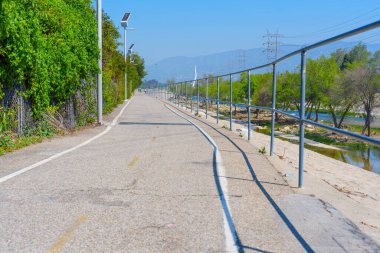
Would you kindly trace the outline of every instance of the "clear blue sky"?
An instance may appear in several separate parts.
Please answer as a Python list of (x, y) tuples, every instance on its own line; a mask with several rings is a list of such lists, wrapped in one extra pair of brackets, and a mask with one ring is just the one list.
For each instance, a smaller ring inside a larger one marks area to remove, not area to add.
[[(245, 49), (261, 47), (264, 41), (262, 36), (268, 31), (280, 33), (291, 38), (282, 39), (285, 44), (307, 44), (380, 19), (380, 0), (270, 0), (140, 0), (103, 0), (103, 8), (108, 13), (119, 28), (121, 33), (120, 20), (125, 12), (132, 12), (129, 25), (138, 29), (128, 33), (128, 44), (135, 43), (135, 48), (141, 56), (145, 58), (148, 65), (168, 57), (177, 56), (196, 56), (238, 49)], [(371, 35), (376, 35), (370, 39), (380, 41), (380, 31), (376, 30)]]

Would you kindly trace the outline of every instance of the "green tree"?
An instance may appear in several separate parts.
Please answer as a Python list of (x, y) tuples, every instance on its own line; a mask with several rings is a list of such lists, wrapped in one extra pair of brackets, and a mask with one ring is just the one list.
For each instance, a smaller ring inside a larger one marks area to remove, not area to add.
[[(262, 74), (255, 74), (251, 76), (251, 94), (252, 104), (260, 106), (270, 106), (271, 102), (271, 96), (272, 78), (272, 73), (264, 73)], [(256, 118), (258, 118), (260, 112), (257, 108), (256, 113)]]
[(285, 71), (287, 72), (282, 73), (278, 76), (277, 83), (277, 101), (276, 99), (277, 104), (276, 107), (281, 109), (284, 111), (288, 111), (291, 107), (293, 105), (299, 108), (300, 86), (300, 73)]
[(319, 115), (320, 106), (328, 103), (328, 98), (326, 95), (330, 87), (332, 87), (337, 76), (339, 72), (339, 68), (334, 58), (333, 57), (327, 58), (324, 56), (322, 56), (317, 59), (308, 59), (307, 64), (307, 72), (306, 81), (307, 85), (306, 94), (306, 109), (307, 117), (309, 120), (314, 109), (316, 113), (315, 121), (318, 121)]
[(345, 54), (342, 65), (342, 70), (346, 69), (351, 67), (352, 64), (359, 65), (363, 65), (369, 62), (369, 59), (371, 54), (367, 49), (366, 45), (359, 43), (359, 44), (352, 48), (349, 52)]
[(367, 136), (371, 136), (371, 128), (372, 114), (376, 101), (376, 96), (380, 91), (380, 76), (376, 72), (376, 68), (366, 65), (368, 66), (359, 66), (346, 73), (346, 78), (347, 82), (355, 88), (356, 93), (360, 100), (365, 112), (365, 124), (362, 130), (362, 135), (367, 131)]

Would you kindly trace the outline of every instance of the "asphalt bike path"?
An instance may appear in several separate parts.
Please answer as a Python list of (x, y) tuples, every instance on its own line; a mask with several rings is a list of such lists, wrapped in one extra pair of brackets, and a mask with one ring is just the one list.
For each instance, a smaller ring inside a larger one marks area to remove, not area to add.
[(351, 249), (376, 252), (376, 245), (358, 230), (351, 233), (352, 227), (338, 229), (346, 220), (312, 197), (297, 194), (295, 189), (290, 188), (266, 158), (243, 139), (229, 131), (176, 108), (172, 105), (144, 95), (138, 95), (122, 107), (105, 126), (84, 131), (76, 136), (59, 138), (48, 143), (43, 143), (0, 157), (0, 252), (251, 252), (347, 252)]

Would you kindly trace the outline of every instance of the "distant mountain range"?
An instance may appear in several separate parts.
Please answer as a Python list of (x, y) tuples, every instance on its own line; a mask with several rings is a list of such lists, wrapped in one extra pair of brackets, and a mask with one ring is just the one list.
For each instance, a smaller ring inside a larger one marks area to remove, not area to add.
[[(194, 66), (197, 65), (198, 77), (201, 77), (207, 74), (220, 75), (257, 66), (262, 65), (268, 62), (266, 53), (263, 48), (252, 48), (254, 49), (240, 50), (236, 50), (202, 56), (192, 57), (188, 57), (182, 56), (167, 58), (147, 67), (148, 76), (145, 78), (146, 80), (155, 79), (161, 82), (165, 82), (170, 79), (178, 81), (190, 80), (194, 78)], [(339, 48), (346, 49), (350, 49), (360, 42), (348, 42), (340, 41), (312, 50), (307, 53), (307, 57), (316, 58), (322, 55), (328, 55)], [(292, 70), (296, 69), (300, 63), (300, 56), (294, 56), (277, 65), (279, 71)], [(279, 58), (280, 57), (301, 48), (301, 45), (287, 45), (285, 46), (281, 46)], [(374, 52), (380, 49), (380, 44), (366, 44), (369, 51)], [(266, 71), (264, 68), (261, 72)]]

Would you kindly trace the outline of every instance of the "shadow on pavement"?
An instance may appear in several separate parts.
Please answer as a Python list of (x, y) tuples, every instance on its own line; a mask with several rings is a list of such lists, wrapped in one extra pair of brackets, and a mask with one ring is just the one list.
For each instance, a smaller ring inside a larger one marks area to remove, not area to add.
[[(284, 184), (271, 182), (265, 181), (260, 181), (260, 183), (264, 184), (268, 184), (282, 186), (289, 186), (288, 184)], [(224, 178), (236, 180), (247, 181), (254, 182), (254, 180), (241, 178), (231, 177), (224, 177)]]
[[(315, 252), (311, 247), (297, 230), (281, 209), (276, 203), (269, 193), (267, 191), (263, 185), (258, 179), (246, 154), (231, 138), (224, 134), (213, 126), (191, 115), (185, 114), (208, 126), (217, 132), (224, 137), (233, 145), (239, 150), (243, 157), (247, 165), (254, 182), (255, 182), (268, 201), (272, 206), (279, 216), (283, 221), (293, 235), (298, 241), (302, 246), (306, 252)], [(236, 242), (238, 243), (240, 253), (244, 249), (248, 249), (255, 250), (259, 252), (267, 252), (261, 250), (242, 245), (236, 231), (235, 231), (237, 238)], [(217, 183), (218, 190), (221, 195), (221, 198), (224, 197), (220, 187), (219, 179), (215, 179)], [(233, 224), (232, 218), (227, 208), (229, 216), (229, 223)], [(227, 217), (227, 212), (226, 215)]]

